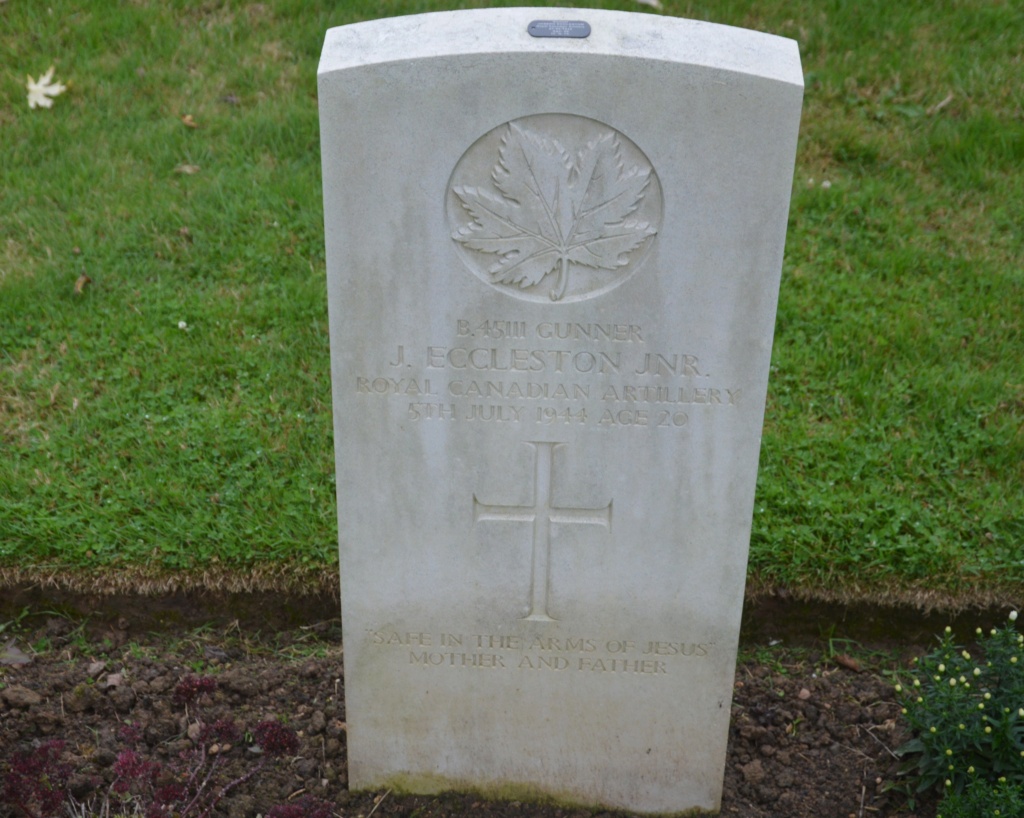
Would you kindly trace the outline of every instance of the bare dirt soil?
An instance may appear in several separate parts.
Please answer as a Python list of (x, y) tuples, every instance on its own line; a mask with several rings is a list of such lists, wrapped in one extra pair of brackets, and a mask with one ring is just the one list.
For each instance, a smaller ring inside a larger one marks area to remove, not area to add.
[[(141, 762), (159, 762), (166, 780), (182, 774), (181, 757), (194, 761), (218, 743), (217, 735), (201, 735), (195, 724), (230, 719), (247, 731), (217, 746), (220, 765), (208, 789), (210, 793), (253, 768), (260, 758), (250, 750), (254, 725), (278, 718), (298, 733), (299, 747), (225, 795), (212, 814), (237, 818), (267, 814), (274, 804), (292, 805), (286, 816), (319, 815), (310, 796), (333, 803), (332, 815), (440, 818), (470, 814), (501, 817), (608, 818), (619, 813), (518, 802), (485, 801), (473, 795), (404, 796), (391, 792), (350, 794), (347, 787), (342, 645), (338, 620), (280, 631), (269, 638), (244, 634), (239, 627), (173, 628), (147, 633), (123, 618), (103, 624), (61, 616), (34, 617), (10, 641), (10, 631), (0, 635), (0, 655), (7, 644), (8, 661), (32, 660), (22, 664), (0, 664), (0, 782), (17, 755), (56, 738), (64, 742), (60, 760), (70, 769), (69, 786), (75, 798), (97, 810), (120, 768), (117, 756), (126, 748), (123, 725), (134, 724), (137, 756)], [(738, 818), (859, 818), (896, 815), (934, 818), (936, 801), (931, 797), (911, 808), (900, 794), (885, 791), (898, 765), (892, 751), (908, 738), (900, 724), (891, 681), (881, 673), (895, 659), (892, 649), (876, 653), (863, 644), (848, 655), (823, 647), (786, 650), (745, 647), (736, 675), (722, 815)], [(184, 677), (215, 677), (217, 685), (189, 703), (174, 695)], [(12, 803), (0, 805), (0, 818), (24, 815)], [(903, 658), (921, 649), (902, 648)]]
[[(86, 815), (99, 815), (104, 797), (124, 767), (118, 755), (133, 747), (139, 764), (160, 764), (156, 784), (174, 783), (205, 758), (203, 777), (216, 760), (217, 768), (205, 790), (208, 797), (254, 768), (262, 757), (251, 750), (256, 724), (277, 720), (297, 732), (298, 744), (246, 782), (229, 789), (210, 814), (238, 818), (260, 815), (287, 818), (378, 815), (428, 818), (473, 815), (507, 818), (611, 818), (619, 813), (516, 802), (495, 802), (464, 794), (413, 797), (392, 792), (349, 793), (347, 786), (341, 621), (333, 619), (306, 626), (275, 626), (270, 637), (222, 617), (216, 626), (199, 627), (185, 615), (156, 629), (143, 604), (116, 615), (86, 617), (36, 613), (14, 623), (8, 618), (0, 640), (0, 796), (12, 764), (49, 740), (62, 740), (58, 764), (67, 766), (69, 788)], [(744, 627), (744, 645), (736, 672), (722, 814), (739, 818), (860, 818), (895, 815), (933, 818), (937, 802), (931, 796), (910, 807), (899, 793), (887, 789), (897, 770), (893, 750), (907, 739), (886, 670), (927, 648), (880, 639), (855, 644), (843, 639), (804, 639), (802, 648), (769, 647), (763, 627)], [(216, 685), (186, 702), (180, 696), (182, 679), (215, 678)], [(229, 720), (241, 730), (227, 741), (211, 727)], [(0, 818), (26, 815), (8, 799), (0, 799)], [(762, 608), (749, 618), (756, 622), (781, 621)], [(199, 816), (210, 798), (185, 813)], [(126, 740), (125, 724), (135, 726), (133, 743)], [(315, 810), (323, 801), (332, 804), (331, 814)], [(288, 805), (289, 811), (270, 812), (274, 805)]]

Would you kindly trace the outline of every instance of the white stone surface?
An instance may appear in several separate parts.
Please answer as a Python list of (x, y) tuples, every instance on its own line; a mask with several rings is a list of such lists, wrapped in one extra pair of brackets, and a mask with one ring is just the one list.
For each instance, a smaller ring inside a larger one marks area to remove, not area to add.
[[(662, 813), (719, 807), (764, 402), (802, 93), (796, 43), (764, 34), (647, 14), (551, 9), (491, 9), (394, 18), (333, 29), (326, 36), (319, 78), (340, 538), (350, 787), (428, 792), (451, 788)], [(586, 20), (593, 30), (587, 39), (532, 38), (526, 28), (535, 19)]]

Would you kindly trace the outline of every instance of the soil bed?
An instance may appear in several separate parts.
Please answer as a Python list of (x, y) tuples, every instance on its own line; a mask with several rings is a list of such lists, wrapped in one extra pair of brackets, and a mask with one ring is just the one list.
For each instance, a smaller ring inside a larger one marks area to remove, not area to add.
[[(0, 666), (0, 774), (16, 754), (51, 739), (64, 740), (63, 760), (72, 766), (71, 789), (79, 800), (96, 804), (114, 779), (118, 753), (127, 747), (118, 733), (125, 722), (138, 727), (138, 755), (166, 766), (181, 754), (195, 751), (188, 724), (230, 718), (249, 729), (261, 721), (279, 718), (299, 733), (299, 748), (222, 798), (214, 814), (239, 818), (266, 814), (273, 804), (296, 803), (306, 794), (334, 803), (334, 815), (443, 817), (468, 814), (513, 817), (587, 818), (618, 813), (515, 802), (486, 801), (472, 795), (402, 796), (395, 793), (350, 794), (346, 789), (345, 726), (340, 628), (338, 620), (277, 632), (271, 639), (248, 634), (238, 627), (140, 632), (125, 619), (104, 625), (62, 616), (27, 618), (12, 647), (32, 660), (25, 664)], [(871, 644), (861, 644), (852, 656), (838, 655), (832, 648), (744, 648), (736, 676), (722, 815), (740, 818), (806, 818), (904, 815), (933, 818), (936, 800), (930, 797), (910, 810), (902, 796), (884, 790), (895, 774), (893, 750), (908, 738), (901, 728), (891, 682), (882, 672), (918, 650), (872, 652)], [(188, 714), (173, 695), (182, 677), (214, 676), (218, 686), (192, 705)], [(221, 755), (224, 783), (252, 768), (256, 758), (242, 738)], [(10, 804), (0, 806), (0, 817), (19, 815)], [(0, 653), (10, 638), (10, 630), (0, 640)]]

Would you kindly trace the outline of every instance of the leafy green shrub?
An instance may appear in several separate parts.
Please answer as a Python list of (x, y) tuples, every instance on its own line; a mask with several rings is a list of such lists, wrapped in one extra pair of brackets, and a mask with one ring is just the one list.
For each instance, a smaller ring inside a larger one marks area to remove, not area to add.
[[(939, 786), (959, 798), (952, 809), (963, 810), (984, 792), (990, 797), (994, 787), (1016, 799), (1024, 785), (1024, 637), (1015, 630), (1017, 612), (1013, 611), (1005, 628), (977, 633), (982, 658), (977, 658), (953, 641), (951, 629), (946, 627), (938, 649), (914, 663), (909, 682), (895, 687), (903, 702), (903, 714), (916, 736), (896, 751), (906, 759), (901, 769), (911, 789), (919, 793)], [(995, 812), (990, 799), (984, 813), (960, 812), (956, 815), (1006, 815), (1019, 813)], [(1014, 808), (1008, 799), (1007, 809)]]
[(988, 818), (993, 815), (1002, 818), (1024, 818), (1024, 788), (1006, 782), (993, 785), (983, 780), (974, 780), (966, 787), (963, 793), (950, 793), (943, 801), (937, 818)]

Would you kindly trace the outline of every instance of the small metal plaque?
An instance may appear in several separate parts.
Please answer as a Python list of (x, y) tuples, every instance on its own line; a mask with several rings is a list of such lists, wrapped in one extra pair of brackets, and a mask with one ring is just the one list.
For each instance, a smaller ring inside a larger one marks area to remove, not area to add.
[(568, 21), (558, 20), (536, 20), (529, 23), (528, 32), (531, 36), (540, 38), (544, 37), (551, 38), (587, 38), (591, 32), (591, 24), (581, 20)]

